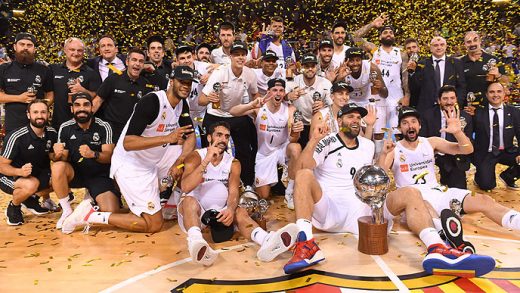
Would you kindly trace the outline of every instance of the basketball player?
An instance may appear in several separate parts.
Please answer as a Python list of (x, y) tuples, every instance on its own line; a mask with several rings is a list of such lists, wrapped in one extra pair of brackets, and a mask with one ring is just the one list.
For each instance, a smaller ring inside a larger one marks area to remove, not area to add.
[[(436, 136), (427, 138), (418, 136), (421, 125), (419, 112), (412, 107), (403, 107), (399, 114), (399, 127), (404, 139), (395, 144), (385, 141), (388, 153), (385, 157), (381, 156), (380, 161), (382, 166), (393, 171), (397, 187), (411, 186), (419, 190), (424, 200), (430, 203), (434, 210), (439, 214), (444, 209), (455, 207), (459, 215), (481, 212), (496, 223), (508, 229), (520, 230), (520, 213), (496, 202), (490, 196), (478, 193), (473, 194), (468, 190), (456, 188), (448, 188), (439, 184), (436, 178), (434, 165), (435, 161), (434, 154), (437, 152), (447, 154), (470, 154), (474, 151), (470, 140), (461, 129), (460, 112), (454, 107), (445, 112), (447, 119), (447, 126), (440, 131), (452, 134), (458, 142), (451, 142)], [(438, 226), (443, 223), (434, 223)], [(448, 238), (453, 235), (447, 234)]]
[(181, 177), (184, 159), (194, 148), (195, 142), (188, 104), (186, 100), (189, 95), (192, 83), (196, 78), (195, 73), (191, 68), (184, 66), (177, 66), (172, 73), (168, 90), (154, 92), (145, 96), (138, 102), (130, 119), (127, 123), (113, 153), (110, 174), (116, 181), (128, 205), (131, 212), (124, 214), (118, 214), (107, 212), (96, 212), (90, 201), (82, 201), (71, 215), (65, 219), (62, 228), (63, 233), (72, 233), (76, 227), (93, 223), (111, 224), (117, 227), (133, 231), (151, 233), (160, 231), (163, 223), (159, 194), (159, 179), (165, 177), (169, 174), (176, 180)]
[(261, 246), (256, 255), (261, 261), (270, 261), (280, 254), (288, 250), (295, 242), (297, 230), (297, 226), (292, 223), (275, 232), (269, 233), (259, 227), (257, 223), (251, 219), (244, 208), (238, 207), (240, 176), (240, 164), (227, 150), (230, 137), (230, 126), (225, 120), (210, 125), (207, 137), (209, 144), (208, 148), (198, 149), (191, 153), (185, 161), (186, 169), (183, 175), (182, 186), (183, 194), (179, 203), (178, 218), (181, 229), (188, 234), (188, 250), (194, 262), (208, 266), (214, 263), (218, 255), (208, 244), (202, 236), (201, 213), (204, 220), (205, 214), (214, 210), (218, 213), (216, 217), (218, 223), (213, 223), (211, 228), (212, 238), (216, 241), (220, 242), (228, 240), (232, 237), (234, 230), (232, 224), (236, 223), (242, 235), (252, 240)]
[(268, 91), (265, 97), (258, 98), (247, 104), (238, 105), (231, 109), (230, 113), (236, 116), (245, 115), (250, 115), (254, 117), (257, 132), (258, 142), (258, 150), (255, 163), (255, 172), (256, 176), (255, 183), (256, 191), (260, 197), (265, 199), (269, 197), (270, 193), (270, 187), (278, 182), (278, 178), (277, 165), (288, 165), (288, 174), (289, 180), (288, 185), (285, 191), (285, 200), (289, 209), (294, 209), (292, 194), (293, 191), (295, 162), (301, 151), (301, 146), (297, 143), (299, 138), (300, 133), (303, 129), (303, 122), (299, 121), (293, 124), (296, 108), (283, 100), (285, 93), (285, 80), (278, 78), (268, 80)]
[[(367, 114), (366, 109), (351, 103), (342, 108), (337, 117), (341, 131), (336, 134), (327, 135), (328, 131), (326, 121), (319, 127), (315, 128), (315, 133), (302, 153), (297, 164), (301, 164), (302, 169), (297, 172), (294, 191), (297, 225), (300, 230), (292, 258), (284, 267), (285, 272), (289, 274), (313, 265), (326, 259), (312, 236), (312, 227), (329, 232), (350, 232), (358, 235), (358, 217), (372, 215), (370, 207), (360, 201), (354, 193), (353, 180), (356, 170), (372, 162), (374, 155), (374, 143), (367, 139), (359, 136), (361, 118)], [(418, 191), (409, 187), (404, 187), (388, 194), (384, 206), (384, 218), (391, 222), (394, 216), (404, 212), (409, 220), (409, 229), (415, 233), (428, 248), (428, 253), (423, 262), (424, 269), (430, 274), (440, 270), (467, 270), (476, 275), (486, 274), (494, 268), (495, 262), (493, 258), (474, 254), (466, 254), (445, 245), (433, 225), (427, 209)]]

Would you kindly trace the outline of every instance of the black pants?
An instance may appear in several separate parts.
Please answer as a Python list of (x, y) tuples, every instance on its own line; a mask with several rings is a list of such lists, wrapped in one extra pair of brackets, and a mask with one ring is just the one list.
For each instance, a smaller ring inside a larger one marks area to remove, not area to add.
[(486, 190), (490, 190), (496, 187), (496, 177), (495, 168), (497, 163), (509, 166), (510, 167), (500, 174), (507, 179), (515, 178), (520, 176), (520, 166), (516, 162), (515, 158), (520, 154), (516, 153), (509, 153), (501, 150), (500, 155), (496, 156), (489, 152), (484, 155), (480, 154), (475, 154), (474, 158), (475, 166), (476, 166), (475, 181), (481, 189)]
[(456, 162), (457, 158), (456, 156), (448, 155), (442, 156), (436, 156), (436, 164), (439, 168), (440, 174), (440, 183), (449, 187), (454, 188), (467, 189), (466, 170), (459, 167)]
[[(220, 121), (225, 121), (230, 124), (231, 130), (231, 136), (233, 140), (235, 148), (235, 157), (241, 162), (241, 179), (244, 185), (248, 185), (253, 186), (255, 178), (255, 163), (257, 148), (258, 150), (256, 129), (252, 119), (247, 116), (235, 117), (231, 117), (229, 118), (216, 116), (206, 113), (202, 124), (207, 134), (210, 126), (214, 123)], [(201, 136), (201, 143), (203, 147), (208, 147), (208, 142), (206, 136), (207, 135)]]

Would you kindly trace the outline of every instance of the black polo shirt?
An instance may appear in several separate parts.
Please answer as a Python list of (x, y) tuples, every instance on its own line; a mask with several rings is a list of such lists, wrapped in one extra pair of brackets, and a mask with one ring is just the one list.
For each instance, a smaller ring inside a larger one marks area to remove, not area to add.
[[(481, 57), (474, 62), (466, 55), (462, 57), (464, 71), (466, 82), (466, 88), (468, 93), (473, 92), (477, 99), (475, 102), (479, 102), (482, 106), (487, 104), (487, 99), (485, 95), (488, 86), (491, 82), (486, 81), (486, 76), (488, 71), (486, 68), (489, 60), (494, 59), (498, 65), (499, 59), (485, 52), (483, 52)], [(498, 66), (500, 74), (505, 74), (504, 66)]]
[(60, 126), (59, 133), (59, 138), (58, 142), (65, 144), (65, 149), (69, 150), (68, 161), (71, 163), (75, 170), (79, 171), (82, 175), (89, 175), (98, 176), (101, 174), (107, 174), (110, 170), (110, 164), (104, 164), (100, 163), (94, 158), (83, 158), (79, 151), (80, 145), (88, 145), (91, 150), (101, 152), (103, 144), (113, 144), (112, 137), (112, 130), (110, 124), (104, 121), (99, 118), (95, 117), (87, 130), (83, 130), (74, 119), (65, 122)]
[(154, 87), (147, 79), (141, 76), (136, 81), (132, 81), (125, 70), (121, 75), (115, 73), (108, 76), (98, 89), (97, 95), (104, 100), (102, 119), (110, 123), (113, 129), (114, 134), (113, 138), (115, 143), (132, 113), (135, 105), (146, 93), (153, 91)]
[(172, 65), (171, 61), (167, 60), (163, 60), (163, 61), (160, 66), (156, 67), (156, 70), (152, 73), (147, 72), (143, 70), (141, 75), (148, 79), (149, 82), (155, 86), (156, 86), (154, 90), (155, 91), (162, 90), (166, 90), (168, 83), (170, 79), (170, 75), (172, 70), (171, 63)]
[(49, 153), (53, 153), (53, 146), (57, 139), (57, 133), (55, 129), (51, 127), (45, 127), (44, 136), (40, 137), (37, 136), (29, 125), (27, 125), (16, 129), (9, 133), (4, 139), (4, 145), (1, 156), (12, 161), (11, 165), (16, 168), (20, 168), (27, 163), (32, 163), (32, 171), (31, 175), (37, 177), (44, 170), (50, 170), (50, 164)]
[(68, 102), (68, 95), (70, 92), (67, 84), (69, 80), (79, 79), (81, 86), (90, 91), (96, 92), (101, 83), (101, 78), (95, 71), (85, 64), (83, 64), (80, 68), (73, 70), (68, 69), (65, 63), (51, 64), (50, 66), (53, 76), (54, 98), (54, 106), (52, 122), (52, 126), (57, 130), (61, 124), (73, 118), (70, 106), (71, 106)]
[[(44, 98), (44, 93), (53, 91), (52, 77), (52, 73), (49, 67), (36, 62), (28, 65), (15, 61), (6, 63), (0, 65), (0, 87), (6, 94), (13, 95), (18, 95), (27, 91), (29, 87), (33, 87), (37, 91), (36, 96), (41, 99)], [(7, 133), (19, 127), (26, 126), (29, 122), (26, 113), (27, 103), (6, 103), (5, 108), (5, 128)]]

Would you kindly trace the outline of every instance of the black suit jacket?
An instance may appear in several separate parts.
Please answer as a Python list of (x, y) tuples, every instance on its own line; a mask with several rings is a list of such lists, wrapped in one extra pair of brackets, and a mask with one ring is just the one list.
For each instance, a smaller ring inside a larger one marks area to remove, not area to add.
[[(489, 110), (488, 106), (483, 108), (478, 108), (475, 113), (473, 119), (475, 138), (475, 142), (474, 144), (475, 148), (474, 155), (481, 158), (487, 154), (490, 142), (490, 123)], [(518, 153), (519, 149), (513, 143), (513, 138), (516, 137), (517, 141), (520, 141), (520, 109), (507, 105), (503, 105), (504, 109), (503, 135), (504, 145), (504, 150), (509, 153)]]
[[(420, 135), (426, 137), (430, 137), (434, 136), (441, 137), (441, 119), (442, 119), (439, 105), (435, 105), (432, 109), (426, 112), (422, 117), (421, 122), (421, 126)], [(448, 160), (453, 162), (459, 169), (464, 170), (469, 169), (470, 157), (466, 155), (459, 155), (451, 156), (447, 155), (444, 157), (450, 158), (454, 158), (454, 160)], [(461, 111), (461, 120), (462, 124), (467, 124), (464, 127), (464, 132), (468, 138), (472, 139), (473, 129), (473, 121), (471, 116), (466, 113), (467, 112)], [(453, 142), (458, 142), (452, 134), (446, 133), (446, 140)], [(445, 165), (447, 160), (444, 160), (443, 164)]]
[[(102, 58), (101, 56), (97, 56), (97, 57), (89, 59), (87, 59), (86, 64), (91, 68), (97, 73), (99, 74), (99, 63), (101, 62)], [(126, 66), (125, 61), (126, 63), (126, 55), (118, 54), (117, 53), (117, 57), (124, 63), (126, 68)]]
[[(436, 104), (438, 97), (434, 80), (434, 76), (435, 72), (432, 58), (430, 57), (419, 61), (416, 71), (410, 78), (411, 88), (413, 88), (418, 96), (416, 109), (423, 115)], [(444, 74), (443, 85), (451, 85), (456, 87), (458, 102), (461, 107), (465, 104), (466, 90), (466, 83), (462, 64), (461, 60), (451, 57), (446, 57)]]

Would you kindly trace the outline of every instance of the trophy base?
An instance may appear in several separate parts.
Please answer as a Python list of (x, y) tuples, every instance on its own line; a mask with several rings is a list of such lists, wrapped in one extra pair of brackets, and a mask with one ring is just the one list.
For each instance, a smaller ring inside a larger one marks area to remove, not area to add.
[(266, 224), (266, 219), (264, 218), (262, 219), (255, 219), (255, 223), (256, 221), (257, 223), (263, 230), (267, 231)]
[(358, 245), (358, 250), (364, 254), (373, 255), (382, 255), (388, 253), (388, 238), (387, 234), (388, 222), (380, 224), (376, 224), (372, 222), (372, 216), (365, 216), (358, 219), (359, 236)]

